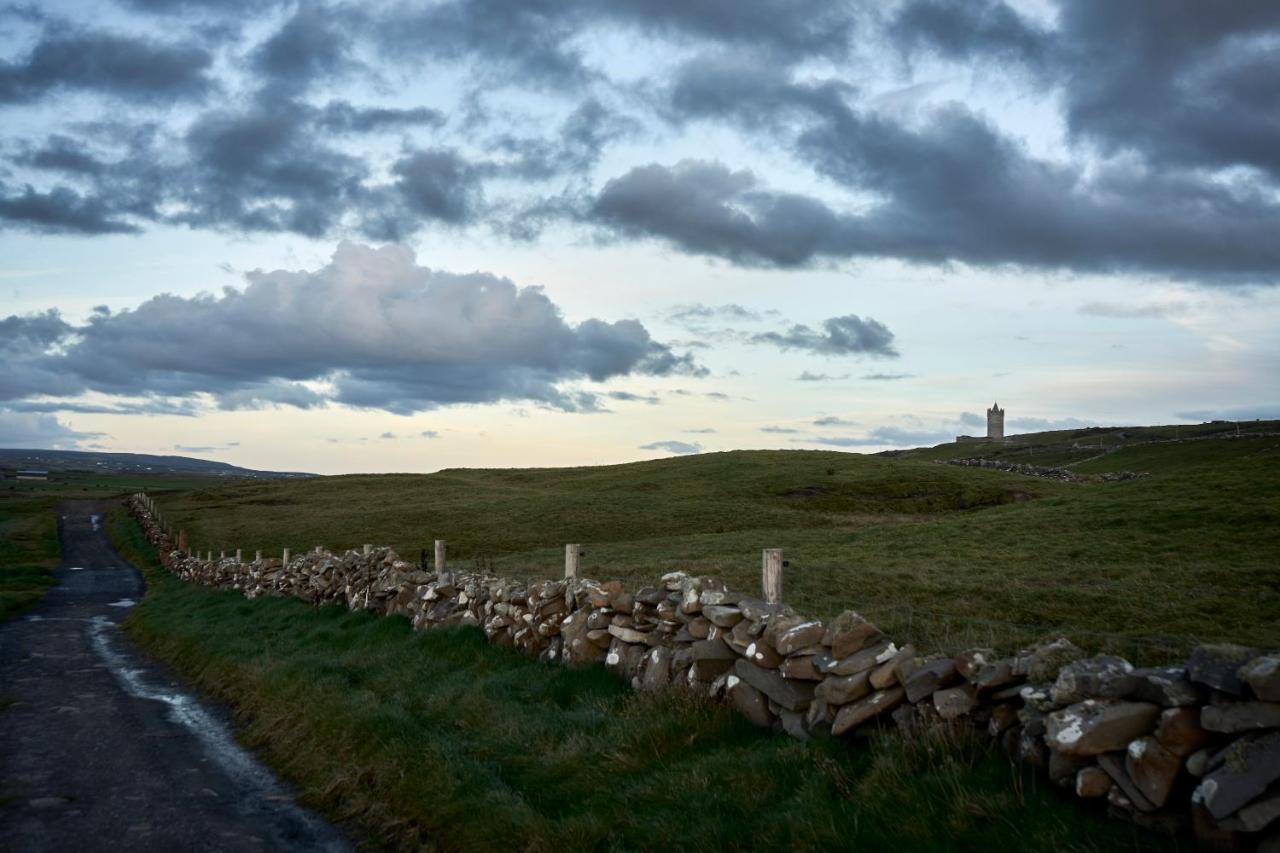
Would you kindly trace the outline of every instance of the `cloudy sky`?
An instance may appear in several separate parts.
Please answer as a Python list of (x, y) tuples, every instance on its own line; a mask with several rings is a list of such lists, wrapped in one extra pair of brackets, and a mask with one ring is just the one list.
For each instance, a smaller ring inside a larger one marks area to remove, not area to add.
[(216, 0), (41, 1), (0, 10), (0, 444), (194, 454), (253, 467), (323, 472), (436, 470), (443, 467), (592, 464), (734, 448), (839, 448), (863, 452), (933, 443), (977, 431), (993, 398), (1008, 410), (1008, 431), (1280, 415), (1280, 7), (1274, 0), (1140, 0), (832, 2), (828, 0), (464, 0), (338, 4)]

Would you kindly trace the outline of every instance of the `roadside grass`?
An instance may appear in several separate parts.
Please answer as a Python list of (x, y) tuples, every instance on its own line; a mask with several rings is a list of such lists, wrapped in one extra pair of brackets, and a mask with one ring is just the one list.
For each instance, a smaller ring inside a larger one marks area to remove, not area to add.
[(0, 622), (25, 612), (43, 597), (48, 587), (56, 583), (51, 571), (57, 566), (60, 552), (57, 534), (57, 500), (24, 495), (20, 498), (6, 496), (0, 499)]
[(382, 618), (280, 598), (245, 600), (240, 594), (187, 585), (158, 567), (154, 553), (122, 508), (108, 513), (108, 529), (120, 553), (146, 571), (149, 592), (127, 620), (130, 636), (234, 709), (246, 743), (301, 789), (303, 802), (365, 832), (372, 841), (405, 849), (474, 850), (780, 849), (1015, 850), (1177, 850), (1173, 843), (1083, 809), (980, 741), (952, 731), (913, 741), (886, 733), (850, 742), (826, 739), (807, 744), (761, 733), (729, 710), (686, 693), (636, 694), (602, 668), (545, 665), (488, 643), (475, 628), (414, 633), (403, 618)]
[[(1082, 645), (1152, 663), (1181, 656), (1197, 642), (1228, 640), (1280, 647), (1280, 437), (1260, 436), (1132, 446), (1080, 466), (1081, 471), (1144, 469), (1151, 475), (1139, 480), (1076, 485), (1000, 472), (936, 464), (927, 454), (952, 451), (949, 446), (890, 457), (815, 451), (747, 451), (584, 469), (454, 470), (431, 475), (362, 476), (251, 483), (178, 495), (160, 502), (167, 519), (189, 529), (194, 548), (300, 551), (320, 543), (338, 551), (368, 542), (390, 545), (411, 560), (435, 538), (446, 538), (454, 565), (527, 578), (557, 577), (563, 566), (563, 542), (584, 543), (583, 575), (643, 585), (674, 569), (720, 576), (737, 589), (755, 590), (759, 583), (760, 548), (782, 547), (788, 562), (784, 598), (802, 612), (822, 617), (853, 607), (899, 638), (931, 650), (978, 644), (1009, 650), (1050, 634), (1066, 634)], [(1048, 435), (1046, 453), (1070, 446), (1077, 432)]]

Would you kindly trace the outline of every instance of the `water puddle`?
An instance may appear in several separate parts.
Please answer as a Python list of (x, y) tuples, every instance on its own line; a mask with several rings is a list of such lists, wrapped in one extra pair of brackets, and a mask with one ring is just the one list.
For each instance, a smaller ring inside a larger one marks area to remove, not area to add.
[(71, 571), (84, 571), (87, 570), (83, 567), (70, 567), (66, 570)]
[(129, 608), (135, 606), (137, 602), (135, 600), (127, 598), (123, 598), (119, 600), (111, 603), (107, 606), (123, 608)]

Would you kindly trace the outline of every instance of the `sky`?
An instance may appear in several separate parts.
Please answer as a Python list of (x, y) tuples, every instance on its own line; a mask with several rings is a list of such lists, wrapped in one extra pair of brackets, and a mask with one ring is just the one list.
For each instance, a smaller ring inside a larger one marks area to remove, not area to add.
[(436, 2), (282, 3), (265, 0), (44, 1), (0, 6), (0, 445), (195, 455), (262, 469), (336, 473), (601, 464), (750, 447), (874, 452), (984, 433), (985, 409), (999, 400), (1009, 433), (1092, 425), (1156, 424), (1280, 416), (1280, 3), (1141, 0), (831, 2), (824, 0), (441, 0)]

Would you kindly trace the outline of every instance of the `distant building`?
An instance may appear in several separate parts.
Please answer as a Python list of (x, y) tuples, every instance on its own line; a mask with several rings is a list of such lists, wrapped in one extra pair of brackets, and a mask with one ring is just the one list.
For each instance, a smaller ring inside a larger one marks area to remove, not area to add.
[(48, 470), (28, 469), (30, 470), (18, 470), (14, 479), (19, 480), (44, 481), (48, 480)]
[(963, 436), (956, 436), (956, 443), (1001, 442), (1005, 442), (1004, 429), (1004, 419), (1005, 411), (999, 407), (996, 401), (991, 408), (987, 410), (987, 433), (985, 437)]

